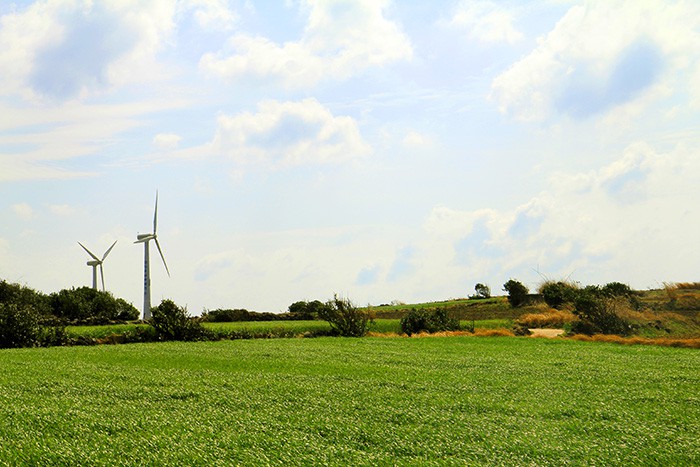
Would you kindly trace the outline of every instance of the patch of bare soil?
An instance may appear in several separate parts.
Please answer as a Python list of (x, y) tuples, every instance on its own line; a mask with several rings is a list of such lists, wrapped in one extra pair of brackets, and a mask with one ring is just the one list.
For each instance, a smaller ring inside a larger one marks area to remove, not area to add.
[(537, 328), (530, 329), (531, 333), (532, 331), (531, 337), (540, 337), (553, 338), (558, 337), (564, 334), (566, 332), (562, 329)]

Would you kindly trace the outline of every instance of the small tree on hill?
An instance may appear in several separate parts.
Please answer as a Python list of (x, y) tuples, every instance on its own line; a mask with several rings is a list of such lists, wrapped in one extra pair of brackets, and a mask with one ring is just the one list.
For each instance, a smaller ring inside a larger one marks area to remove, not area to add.
[(357, 308), (348, 298), (341, 298), (335, 295), (333, 299), (326, 302), (325, 306), (318, 310), (319, 318), (327, 321), (330, 325), (333, 332), (345, 337), (361, 337), (367, 334), (371, 320), (369, 311)]
[(504, 291), (508, 292), (508, 300), (512, 307), (518, 307), (524, 304), (527, 298), (529, 290), (526, 286), (519, 281), (511, 279), (505, 283), (503, 287)]
[(490, 287), (487, 285), (481, 283), (477, 283), (475, 286), (475, 290), (476, 294), (471, 296), (470, 297), (470, 298), (477, 299), (486, 299), (491, 297)]

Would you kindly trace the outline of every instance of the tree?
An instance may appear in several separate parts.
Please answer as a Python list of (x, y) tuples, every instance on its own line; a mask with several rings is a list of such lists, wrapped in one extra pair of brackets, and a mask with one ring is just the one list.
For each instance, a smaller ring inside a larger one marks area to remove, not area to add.
[(361, 337), (367, 334), (369, 328), (370, 318), (369, 311), (357, 308), (349, 299), (339, 297), (335, 294), (333, 299), (326, 302), (325, 306), (318, 310), (319, 318), (325, 320), (330, 324), (332, 332), (345, 337)]
[(201, 339), (206, 337), (206, 331), (198, 320), (189, 317), (186, 309), (178, 306), (171, 300), (165, 299), (157, 306), (152, 309), (152, 316), (149, 324), (154, 328), (159, 339), (164, 340), (188, 341)]
[(503, 287), (504, 291), (508, 292), (508, 300), (512, 307), (518, 307), (524, 304), (527, 298), (529, 290), (526, 286), (519, 281), (511, 279), (505, 283)]
[(298, 301), (291, 304), (288, 308), (288, 312), (296, 317), (296, 319), (313, 320), (319, 315), (319, 312), (327, 305), (318, 300), (315, 300), (310, 302), (306, 301)]
[(475, 288), (476, 294), (470, 297), (470, 298), (477, 299), (486, 299), (491, 297), (490, 289), (487, 285), (480, 283), (476, 283)]

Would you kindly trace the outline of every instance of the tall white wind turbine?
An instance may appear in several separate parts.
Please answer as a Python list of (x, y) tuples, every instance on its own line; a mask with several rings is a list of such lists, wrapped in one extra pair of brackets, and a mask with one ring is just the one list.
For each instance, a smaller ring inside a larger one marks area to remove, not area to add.
[(157, 238), (157, 219), (158, 197), (158, 192), (156, 192), (156, 196), (153, 226), (153, 232), (146, 234), (137, 234), (137, 240), (133, 243), (143, 243), (145, 248), (144, 259), (144, 296), (143, 319), (147, 320), (151, 318), (151, 310), (150, 265), (149, 244), (150, 240), (154, 240), (168, 275), (170, 278), (170, 273), (161, 248)]
[(102, 290), (105, 291), (105, 283), (104, 278), (103, 263), (106, 258), (113, 248), (117, 242), (116, 240), (106, 251), (103, 255), (101, 259), (99, 258), (84, 246), (82, 243), (78, 242), (79, 244), (93, 259), (87, 262), (87, 265), (92, 267), (92, 277), (93, 275), (92, 285), (93, 289), (97, 290), (97, 267), (99, 266), (102, 284)]

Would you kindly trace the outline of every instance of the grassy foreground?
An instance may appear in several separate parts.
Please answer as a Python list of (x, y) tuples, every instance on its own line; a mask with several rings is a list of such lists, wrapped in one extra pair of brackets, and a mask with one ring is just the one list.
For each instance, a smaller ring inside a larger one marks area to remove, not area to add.
[(700, 465), (700, 351), (665, 347), (627, 346), (543, 339), (454, 337), (446, 338), (279, 339), (0, 350), (0, 465), (72, 465), (232, 465), (307, 465), (312, 464), (351, 465)]

